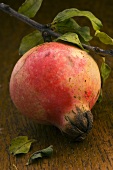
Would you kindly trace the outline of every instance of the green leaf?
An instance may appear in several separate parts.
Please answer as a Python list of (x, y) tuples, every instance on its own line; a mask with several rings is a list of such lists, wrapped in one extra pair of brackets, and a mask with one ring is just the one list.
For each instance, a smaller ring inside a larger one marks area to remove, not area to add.
[(53, 41), (55, 41), (62, 40), (68, 42), (78, 45), (81, 49), (85, 49), (82, 47), (82, 45), (79, 39), (77, 34), (75, 33), (66, 33), (62, 35)]
[(102, 90), (102, 88), (101, 88), (99, 96), (97, 102), (100, 103), (102, 102), (103, 95)]
[(70, 8), (72, 9), (67, 9), (57, 14), (58, 15), (54, 18), (53, 23), (53, 24), (59, 22), (61, 22), (70, 18), (77, 16), (83, 16), (88, 18), (91, 22), (94, 29), (95, 30), (99, 30), (102, 26), (102, 24), (100, 20), (94, 16), (91, 12), (87, 11), (81, 11), (75, 8)]
[(43, 0), (26, 0), (19, 9), (18, 12), (23, 14), (24, 15), (25, 15), (30, 18), (34, 17), (39, 9), (40, 9), (41, 5)]
[(97, 36), (100, 40), (102, 42), (105, 44), (113, 45), (113, 39), (105, 33), (104, 32), (100, 32), (98, 29), (95, 34), (95, 36)]
[(69, 32), (74, 32), (78, 34), (78, 36), (80, 35), (84, 40), (85, 41), (89, 41), (93, 38), (92, 37), (90, 34), (90, 28), (86, 26), (82, 27), (73, 19), (71, 18), (68, 19), (61, 22), (57, 22), (56, 24), (51, 25), (52, 29), (53, 29), (57, 32), (61, 33), (62, 34)]
[(20, 136), (18, 137), (17, 137), (13, 139), (9, 148), (10, 153), (14, 155), (20, 154), (24, 153), (24, 154), (29, 152), (32, 142), (33, 143), (37, 141), (33, 139), (28, 140), (28, 137), (26, 136)]
[(84, 40), (85, 41), (87, 42), (91, 40), (92, 38), (92, 36), (90, 34), (90, 28), (87, 26), (83, 26), (85, 27), (79, 27), (75, 32), (79, 34)]
[(105, 62), (105, 58), (103, 58), (103, 60), (100, 70), (101, 75), (103, 84), (104, 84), (106, 80), (109, 76), (111, 71), (111, 69)]
[(99, 103), (103, 102), (102, 101), (103, 96), (103, 92), (102, 89), (104, 84), (106, 80), (109, 76), (111, 72), (111, 68), (105, 63), (105, 57), (101, 58), (103, 59), (100, 70), (101, 77), (102, 81), (101, 80), (102, 84), (101, 85), (102, 87), (100, 91), (99, 97), (97, 101)]
[(53, 151), (53, 146), (52, 145), (42, 150), (40, 150), (32, 154), (29, 159), (27, 163), (25, 164), (27, 165), (31, 164), (34, 160), (45, 157), (50, 157), (52, 155)]
[(42, 34), (38, 31), (37, 30), (33, 32), (24, 37), (23, 38), (20, 45), (19, 50), (19, 54), (22, 55), (26, 52), (33, 47), (43, 43), (44, 42), (43, 39)]

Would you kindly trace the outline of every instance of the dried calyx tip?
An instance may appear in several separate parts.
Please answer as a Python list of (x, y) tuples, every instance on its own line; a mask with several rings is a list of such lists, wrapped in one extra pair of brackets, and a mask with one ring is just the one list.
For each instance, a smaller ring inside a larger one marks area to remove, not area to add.
[(89, 133), (92, 128), (93, 122), (93, 116), (91, 112), (89, 111), (84, 112), (84, 113), (79, 109), (77, 107), (77, 114), (75, 113), (73, 120), (68, 116), (66, 116), (67, 124), (65, 126), (64, 133), (71, 137), (74, 141), (80, 141), (86, 138), (87, 134)]

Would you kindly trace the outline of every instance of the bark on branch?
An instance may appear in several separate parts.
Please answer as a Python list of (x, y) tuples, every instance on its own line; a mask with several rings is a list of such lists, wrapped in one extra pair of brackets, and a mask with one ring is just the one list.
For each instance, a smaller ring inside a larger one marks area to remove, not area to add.
[[(35, 21), (20, 13), (19, 13), (13, 9), (8, 5), (3, 3), (0, 3), (0, 10), (2, 10), (4, 12), (9, 14), (10, 15), (15, 17), (31, 26), (43, 33), (44, 31), (44, 33), (48, 32), (46, 33), (51, 36), (56, 37), (56, 38), (60, 36), (62, 34), (57, 33), (53, 31), (46, 25), (41, 24)], [(100, 55), (101, 56), (109, 56), (113, 57), (113, 52), (112, 48), (111, 50), (105, 50), (98, 47), (90, 46), (91, 45), (82, 44), (82, 45), (84, 48), (85, 49), (89, 51), (93, 51), (95, 53)]]

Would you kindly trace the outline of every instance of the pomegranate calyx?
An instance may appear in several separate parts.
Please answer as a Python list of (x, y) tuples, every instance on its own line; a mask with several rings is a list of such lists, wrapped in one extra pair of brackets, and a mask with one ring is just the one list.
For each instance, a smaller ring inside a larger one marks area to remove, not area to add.
[(79, 141), (84, 140), (92, 128), (93, 124), (93, 116), (91, 112), (92, 111), (85, 111), (84, 113), (78, 108), (77, 107), (77, 112), (76, 114), (73, 110), (72, 112), (74, 113), (74, 117), (73, 119), (68, 116), (65, 116), (66, 123), (65, 128), (63, 131), (63, 132), (72, 138), (72, 140), (77, 141)]

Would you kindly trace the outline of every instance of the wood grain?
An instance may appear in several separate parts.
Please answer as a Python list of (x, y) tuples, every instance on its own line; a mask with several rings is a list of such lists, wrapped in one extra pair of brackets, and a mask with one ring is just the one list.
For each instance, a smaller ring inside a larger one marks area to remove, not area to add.
[[(35, 122), (27, 118), (20, 114), (14, 106), (11, 100), (9, 93), (9, 83), (11, 72), (16, 62), (19, 58), (18, 51), (19, 45), (22, 37), (33, 30), (32, 28), (14, 18), (7, 15), (0, 11), (0, 170), (64, 170), (113, 170), (113, 70), (104, 87), (104, 98), (102, 104), (96, 104), (92, 111), (94, 116), (94, 122), (93, 129), (87, 137), (83, 142), (73, 143), (60, 132), (56, 127), (50, 126), (39, 125)], [(55, 15), (60, 11), (67, 8), (74, 7), (83, 10), (89, 10), (93, 12), (97, 17), (101, 19), (104, 25), (104, 31), (108, 33), (113, 37), (113, 15), (112, 17), (113, 1), (111, 0), (108, 1), (106, 0), (101, 1), (97, 0), (88, 1), (90, 0), (78, 0), (74, 1), (62, 0), (63, 1), (57, 0), (45, 0), (39, 12), (39, 14), (34, 18), (38, 21), (42, 23), (47, 23), (51, 22)], [(20, 135), (25, 135), (31, 138), (37, 139), (37, 143), (33, 144), (32, 148), (28, 154), (15, 157), (9, 153), (9, 148), (11, 140)], [(51, 158), (40, 160), (29, 166), (25, 165), (30, 155), (34, 152), (49, 146), (53, 144), (54, 152)], [(7, 0), (7, 4), (17, 10), (23, 1)], [(113, 59), (108, 57), (107, 61), (113, 69)], [(93, 45), (100, 46), (103, 48), (106, 48), (105, 46), (100, 44), (96, 39)], [(99, 56), (94, 56), (95, 59), (99, 61)], [(81, 24), (84, 24), (85, 22), (83, 18), (82, 18)], [(108, 45), (107, 48), (112, 48)]]

